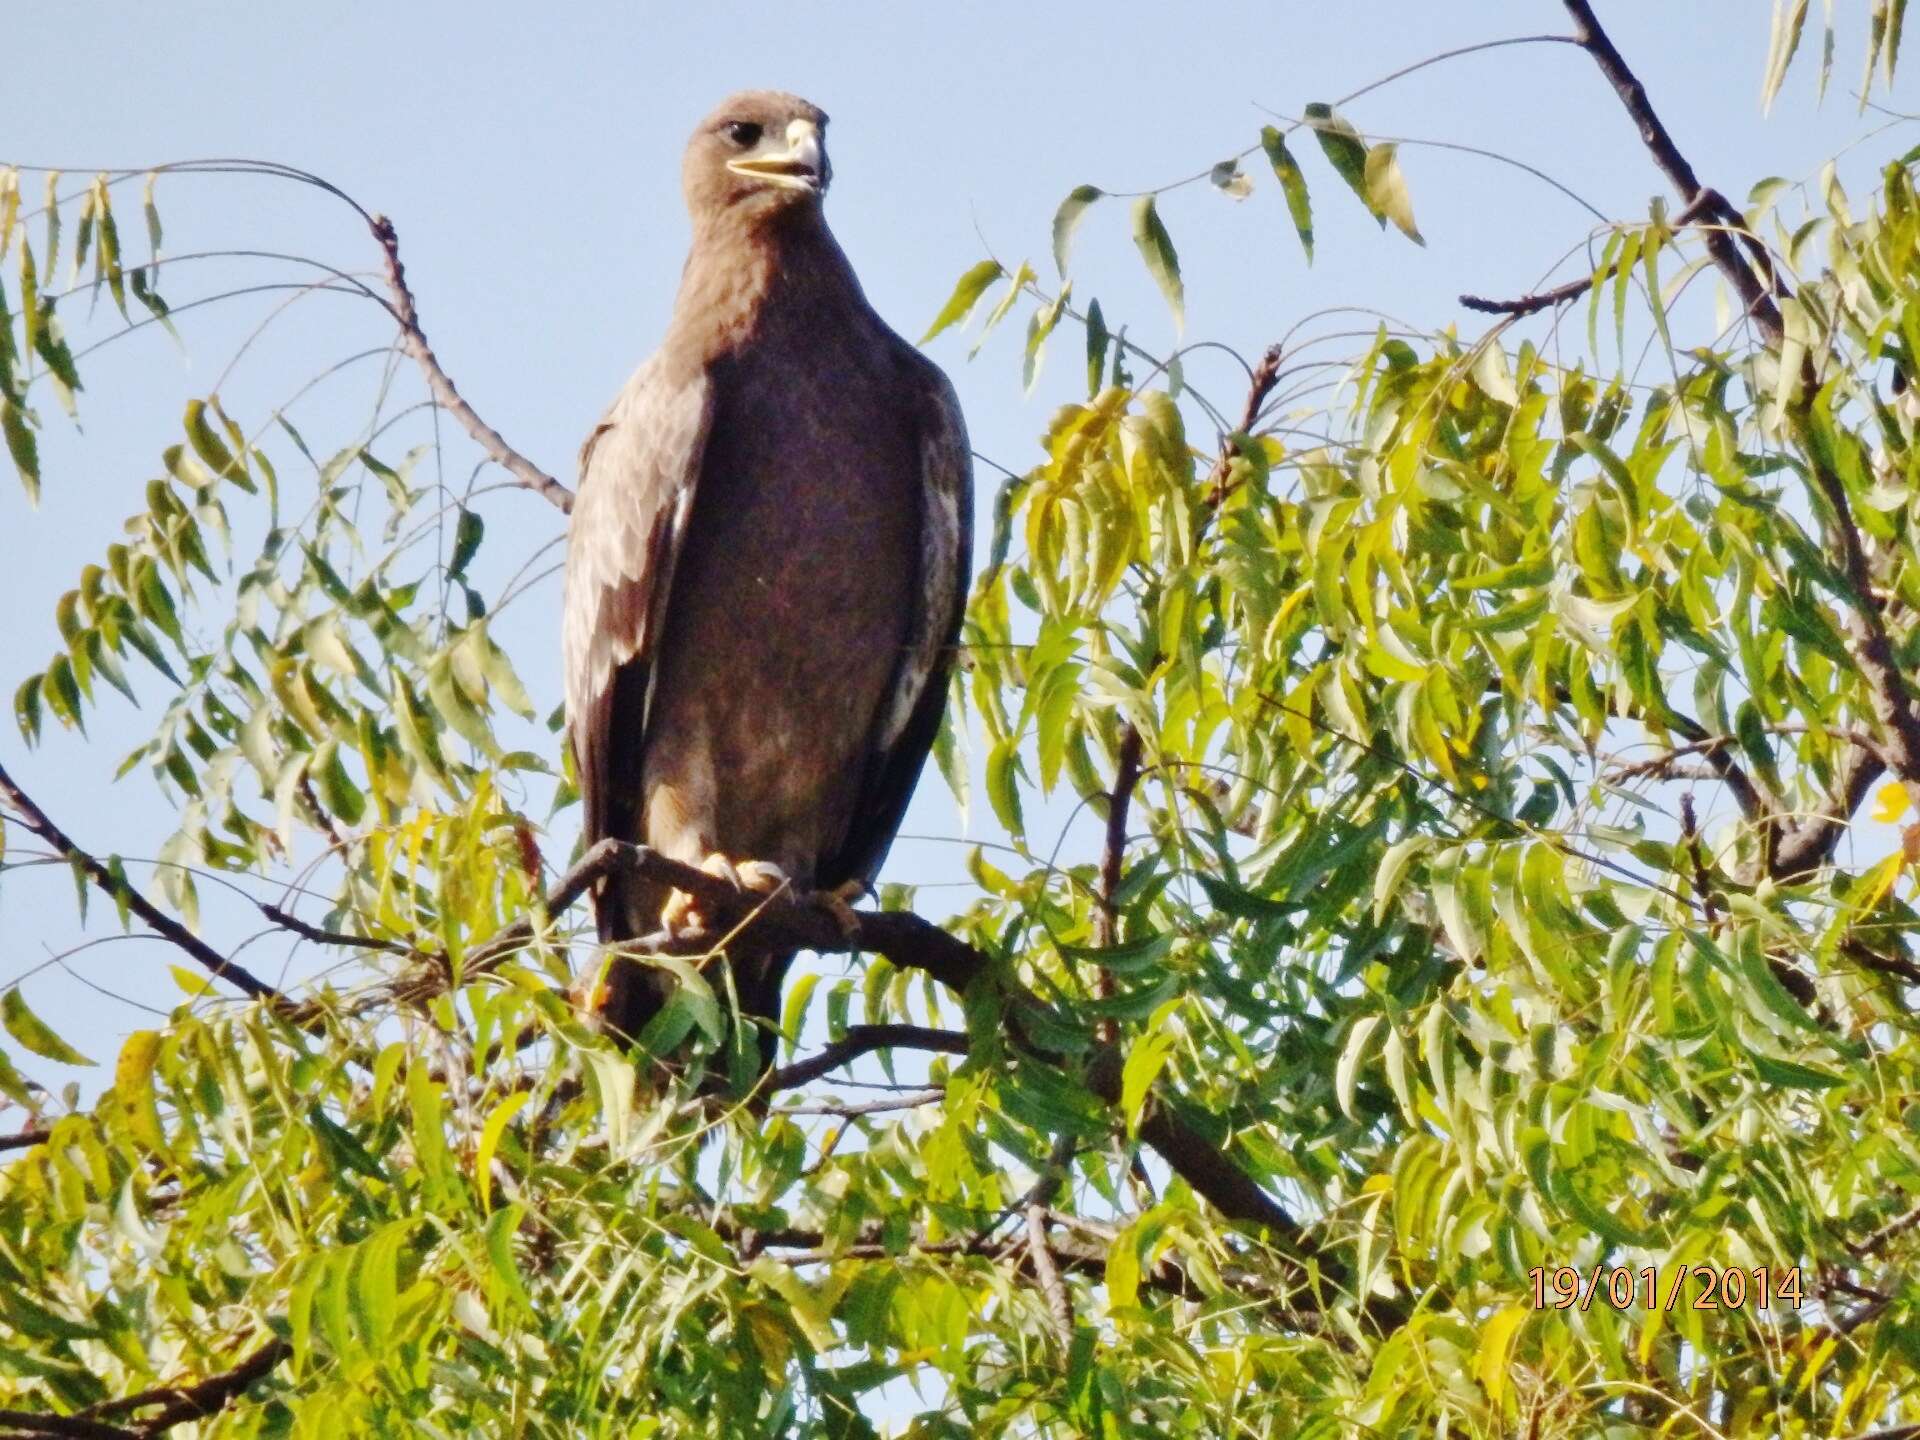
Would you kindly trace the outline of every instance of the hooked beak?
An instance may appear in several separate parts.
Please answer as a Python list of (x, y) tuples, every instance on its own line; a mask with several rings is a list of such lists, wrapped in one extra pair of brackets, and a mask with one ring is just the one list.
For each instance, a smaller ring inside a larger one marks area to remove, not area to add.
[(759, 153), (729, 161), (727, 167), (735, 172), (769, 180), (778, 185), (820, 193), (825, 189), (827, 178), (819, 130), (812, 121), (797, 118), (788, 125), (785, 150), (779, 152)]

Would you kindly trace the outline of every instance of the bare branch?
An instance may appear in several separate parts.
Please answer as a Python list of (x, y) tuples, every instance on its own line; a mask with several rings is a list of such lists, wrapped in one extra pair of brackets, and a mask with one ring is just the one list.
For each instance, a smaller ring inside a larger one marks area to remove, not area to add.
[(0, 1152), (29, 1148), (46, 1142), (51, 1136), (50, 1129), (27, 1129), (12, 1134), (0, 1135)]
[(262, 915), (277, 926), (315, 943), (338, 947), (370, 949), (400, 955), (411, 955), (416, 953), (409, 947), (394, 941), (333, 931), (311, 925), (278, 906), (262, 902), (257, 902)]
[(1074, 1334), (1074, 1317), (1071, 1302), (1050, 1244), (1047, 1232), (1047, 1207), (1035, 1202), (1026, 1208), (1025, 1217), (1028, 1240), (1028, 1251), (1038, 1287), (1045, 1301), (1059, 1341), (1063, 1348), (1071, 1346)]
[(796, 1088), (822, 1076), (858, 1057), (881, 1049), (908, 1048), (964, 1056), (968, 1051), (968, 1036), (963, 1032), (906, 1024), (871, 1024), (850, 1026), (840, 1040), (833, 1042), (816, 1054), (770, 1072), (763, 1083), (763, 1092), (770, 1093)]
[[(1592, 58), (1619, 97), (1655, 161), (1689, 209), (1723, 213), (1733, 209), (1722, 197), (1708, 193), (1654, 110), (1644, 86), (1625, 61), (1595, 17), (1588, 0), (1562, 0), (1574, 23), (1574, 39)], [(1754, 317), (1771, 344), (1779, 345), (1784, 334), (1781, 316), (1768, 287), (1747, 263), (1728, 229), (1712, 228), (1705, 232), (1704, 242), (1712, 258), (1740, 294), (1747, 312)]]
[(872, 1114), (907, 1111), (940, 1101), (947, 1094), (942, 1088), (929, 1088), (889, 1098), (855, 1103), (813, 1103), (773, 1108), (769, 1113), (786, 1116), (830, 1116), (842, 1118), (855, 1118)]
[(282, 993), (215, 950), (177, 920), (163, 913), (128, 883), (112, 874), (105, 865), (75, 844), (13, 780), (0, 765), (0, 799), (17, 812), (26, 828), (83, 872), (92, 884), (214, 975), (225, 980), (249, 996), (283, 1002)]
[[(1267, 349), (1253, 372), (1243, 411), (1239, 433), (1250, 434), (1258, 422), (1261, 409), (1278, 382), (1282, 357), (1281, 347), (1277, 343)], [(1230, 436), (1215, 464), (1208, 480), (1208, 505), (1217, 510), (1238, 486), (1228, 482), (1231, 461), (1239, 452), (1239, 445)]]
[(1579, 299), (1593, 287), (1593, 278), (1588, 275), (1548, 290), (1534, 293), (1511, 300), (1496, 300), (1469, 294), (1458, 295), (1458, 303), (1467, 309), (1486, 314), (1522, 317)]
[(372, 233), (384, 251), (394, 313), (401, 328), (401, 346), (420, 367), (435, 400), (520, 485), (536, 493), (564, 513), (570, 513), (574, 493), (519, 452), (477, 414), (459, 392), (431, 349), (420, 323), (414, 299), (406, 283), (395, 227), (387, 217), (375, 214), (370, 221)]

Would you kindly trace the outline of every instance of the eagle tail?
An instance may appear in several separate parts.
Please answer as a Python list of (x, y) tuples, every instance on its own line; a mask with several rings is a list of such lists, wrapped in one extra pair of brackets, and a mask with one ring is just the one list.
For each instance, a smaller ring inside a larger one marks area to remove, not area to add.
[[(609, 964), (599, 1008), (603, 1022), (615, 1035), (637, 1040), (651, 1020), (662, 1010), (672, 994), (673, 980), (666, 970), (617, 954)], [(609, 876), (593, 898), (599, 938), (603, 946), (625, 946), (651, 931), (638, 917), (659, 914), (660, 900), (651, 887), (639, 885), (631, 877)]]
[(734, 961), (734, 977), (743, 1022), (755, 1023), (758, 1042), (758, 1066), (756, 1077), (763, 1076), (774, 1067), (780, 1041), (782, 998), (785, 978), (797, 952), (789, 948), (783, 951), (754, 953)]

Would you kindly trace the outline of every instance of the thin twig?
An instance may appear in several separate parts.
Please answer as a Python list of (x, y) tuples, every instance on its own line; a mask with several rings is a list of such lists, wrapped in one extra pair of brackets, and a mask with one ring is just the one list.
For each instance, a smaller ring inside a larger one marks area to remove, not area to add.
[(828, 1116), (840, 1118), (855, 1118), (873, 1114), (907, 1111), (938, 1102), (947, 1094), (943, 1089), (931, 1088), (911, 1092), (895, 1097), (855, 1103), (813, 1103), (773, 1108), (768, 1113), (785, 1116)]
[(312, 942), (336, 947), (370, 949), (400, 955), (411, 955), (415, 953), (410, 947), (395, 941), (334, 931), (311, 925), (279, 907), (270, 903), (256, 902), (263, 916), (277, 926)]
[(114, 876), (105, 865), (74, 843), (13, 780), (4, 767), (0, 765), (0, 799), (17, 812), (27, 830), (39, 837), (70, 863), (79, 867), (92, 884), (210, 972), (252, 997), (284, 1001), (282, 993), (215, 950), (177, 920), (163, 913), (128, 883)]
[(842, 1038), (833, 1042), (814, 1055), (769, 1072), (763, 1084), (763, 1092), (770, 1093), (796, 1088), (824, 1075), (858, 1057), (882, 1049), (908, 1048), (963, 1056), (968, 1053), (968, 1037), (964, 1032), (907, 1024), (872, 1024), (850, 1026)]
[(564, 513), (570, 513), (574, 493), (507, 443), (500, 433), (485, 422), (459, 392), (433, 352), (420, 323), (414, 298), (406, 283), (395, 226), (387, 217), (375, 214), (370, 221), (371, 230), (386, 256), (387, 276), (395, 314), (400, 325), (402, 349), (420, 366), (434, 399), (520, 485), (536, 493)]

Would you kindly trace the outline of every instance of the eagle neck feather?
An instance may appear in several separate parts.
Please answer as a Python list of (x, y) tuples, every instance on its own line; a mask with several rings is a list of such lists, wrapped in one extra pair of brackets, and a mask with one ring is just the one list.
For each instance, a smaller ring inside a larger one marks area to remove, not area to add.
[(866, 311), (866, 300), (851, 267), (817, 207), (809, 205), (749, 225), (730, 213), (697, 222), (677, 299), (668, 344), (702, 365), (726, 357), (765, 335), (770, 329), (795, 324), (805, 327), (827, 312)]

